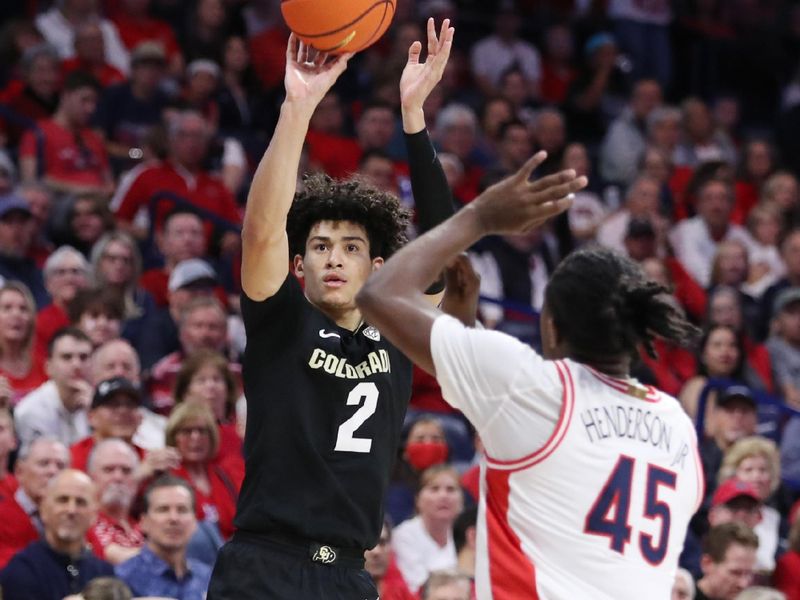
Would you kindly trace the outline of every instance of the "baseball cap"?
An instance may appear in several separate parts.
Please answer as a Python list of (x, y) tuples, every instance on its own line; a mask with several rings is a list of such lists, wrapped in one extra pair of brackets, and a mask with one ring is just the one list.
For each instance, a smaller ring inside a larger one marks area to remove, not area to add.
[(216, 62), (206, 59), (197, 59), (188, 64), (187, 71), (188, 77), (192, 77), (198, 73), (203, 72), (210, 74), (216, 78), (218, 78), (220, 74), (220, 69)]
[(166, 59), (166, 54), (162, 44), (155, 41), (144, 41), (137, 45), (133, 50), (130, 57), (131, 65), (136, 65), (143, 62), (165, 63)]
[(749, 497), (760, 503), (762, 503), (757, 491), (753, 485), (735, 478), (731, 478), (720, 484), (714, 493), (711, 502), (711, 507), (727, 504), (736, 498), (741, 497)]
[(642, 217), (630, 218), (626, 232), (626, 238), (655, 237), (655, 230), (650, 220)]
[(587, 57), (591, 56), (595, 51), (604, 46), (608, 45), (612, 45), (616, 46), (616, 41), (612, 34), (606, 31), (602, 31), (594, 34), (587, 40), (584, 46), (584, 52)]
[(0, 219), (4, 218), (10, 213), (14, 211), (21, 211), (29, 216), (32, 214), (28, 203), (21, 197), (15, 194), (11, 193), (0, 197)]
[(115, 377), (101, 382), (96, 387), (91, 406), (91, 408), (96, 408), (108, 402), (112, 397), (118, 393), (124, 393), (133, 398), (140, 404), (142, 400), (141, 392), (137, 386), (129, 380), (123, 377)]
[(780, 312), (789, 305), (794, 303), (800, 301), (800, 287), (791, 287), (786, 289), (785, 289), (778, 294), (774, 302), (773, 313), (776, 314)]
[(191, 258), (179, 262), (174, 268), (170, 275), (168, 282), (168, 290), (171, 292), (192, 284), (203, 281), (207, 281), (211, 287), (217, 280), (216, 274), (214, 270), (206, 261), (196, 258)]
[(751, 390), (747, 386), (741, 385), (731, 385), (721, 391), (718, 395), (716, 402), (717, 406), (722, 407), (734, 400), (743, 400), (748, 403), (754, 408), (757, 406)]

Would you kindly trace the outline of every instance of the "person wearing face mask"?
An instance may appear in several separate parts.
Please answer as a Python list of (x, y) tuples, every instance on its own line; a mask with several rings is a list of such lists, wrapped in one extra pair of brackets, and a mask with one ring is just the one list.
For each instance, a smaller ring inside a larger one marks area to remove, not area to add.
[(413, 516), (414, 510), (414, 495), (418, 485), (420, 474), (427, 468), (448, 462), (449, 449), (441, 422), (435, 416), (421, 416), (410, 424), (405, 442), (401, 448), (401, 454), (395, 465), (385, 504), (385, 511), (395, 523), (400, 523)]

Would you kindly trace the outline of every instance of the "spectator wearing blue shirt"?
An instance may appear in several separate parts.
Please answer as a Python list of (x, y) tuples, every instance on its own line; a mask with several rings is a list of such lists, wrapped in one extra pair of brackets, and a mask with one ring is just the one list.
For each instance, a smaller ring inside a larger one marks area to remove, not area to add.
[(0, 574), (0, 587), (4, 600), (61, 600), (68, 595), (80, 592), (88, 582), (97, 577), (113, 575), (113, 566), (94, 556), (86, 548), (86, 533), (97, 515), (96, 490), (90, 478), (83, 472), (67, 468), (53, 478), (47, 489), (40, 510), (44, 528), (44, 538), (32, 543), (15, 555)]
[(128, 585), (135, 596), (161, 596), (182, 600), (204, 600), (210, 579), (211, 569), (203, 563), (186, 557), (187, 547), (197, 525), (195, 514), (195, 499), (193, 489), (182, 479), (167, 475), (155, 480), (148, 488), (144, 496), (144, 511), (140, 525), (148, 540), (139, 554), (116, 567), (116, 575)]

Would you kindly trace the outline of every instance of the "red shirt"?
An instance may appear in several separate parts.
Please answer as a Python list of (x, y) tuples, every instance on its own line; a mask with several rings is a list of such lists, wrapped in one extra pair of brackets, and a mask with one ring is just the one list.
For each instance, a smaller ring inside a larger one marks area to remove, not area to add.
[(266, 89), (274, 88), (282, 83), (284, 76), (286, 61), (286, 49), (289, 31), (280, 23), (278, 26), (268, 29), (250, 38), (250, 55), (258, 58), (252, 63), (256, 73), (263, 83)]
[(410, 401), (410, 407), (420, 411), (450, 414), (456, 414), (458, 411), (452, 407), (443, 399), (441, 389), (435, 378), (415, 365), (413, 366), (412, 395)]
[(100, 511), (95, 522), (87, 533), (87, 539), (92, 547), (93, 552), (100, 558), (105, 559), (105, 548), (113, 543), (126, 548), (140, 548), (144, 543), (144, 537), (137, 523), (131, 520), (127, 520), (128, 528), (124, 527), (119, 521)]
[(40, 351), (44, 353), (50, 341), (55, 333), (60, 329), (69, 325), (70, 323), (68, 316), (65, 310), (56, 304), (51, 304), (39, 310), (36, 317), (35, 330), (35, 347)]
[(126, 80), (125, 75), (115, 67), (107, 63), (100, 64), (90, 63), (77, 57), (73, 57), (62, 62), (62, 73), (64, 78), (74, 71), (81, 71), (89, 73), (98, 80), (102, 87), (106, 87)]
[(783, 554), (777, 561), (776, 569), (773, 578), (773, 586), (786, 595), (787, 600), (800, 600), (800, 554), (796, 551), (790, 551)]
[[(83, 471), (87, 471), (88, 457), (95, 445), (96, 441), (91, 435), (77, 442), (70, 447), (71, 459), (70, 468), (78, 469)], [(136, 452), (140, 460), (144, 459), (145, 454), (145, 450), (133, 444), (130, 444)]]
[[(139, 285), (153, 296), (156, 305), (160, 307), (164, 307), (168, 306), (168, 285), (169, 275), (164, 268), (154, 268), (146, 270), (140, 277)], [(214, 287), (214, 294), (223, 306), (228, 306), (228, 298), (226, 290), (220, 285)]]
[[(29, 120), (31, 126), (37, 121), (50, 118), (57, 107), (57, 96), (50, 100), (40, 98), (34, 95), (31, 90), (18, 81), (12, 81), (0, 94), (0, 100), (12, 113), (23, 119)], [(24, 132), (28, 127), (23, 123), (10, 120), (0, 116), (0, 131), (4, 131), (8, 139), (7, 147), (17, 147)]]
[(21, 377), (16, 377), (0, 369), (0, 375), (7, 379), (12, 390), (11, 404), (14, 406), (26, 395), (48, 380), (48, 377), (44, 369), (45, 357), (34, 349), (31, 361), (31, 367), (27, 374)]
[(653, 374), (656, 380), (657, 387), (668, 394), (677, 397), (685, 382), (696, 373), (696, 361), (693, 353), (661, 339), (654, 339), (654, 348), (659, 358), (653, 360), (644, 350), (640, 351), (640, 358)]
[[(43, 158), (42, 173), (55, 180), (71, 184), (101, 187), (105, 183), (109, 174), (109, 160), (102, 139), (87, 126), (77, 133), (70, 131), (51, 119), (37, 122), (43, 141)], [(29, 130), (23, 135), (20, 146), (20, 158), (37, 158), (37, 139), (33, 132)]]
[(16, 479), (12, 474), (8, 473), (3, 479), (0, 479), (0, 498), (6, 495), (13, 495), (18, 487), (18, 483)]
[(168, 24), (160, 20), (147, 17), (137, 18), (120, 12), (111, 18), (117, 28), (121, 39), (127, 49), (132, 50), (143, 41), (152, 41), (160, 43), (169, 57), (173, 57), (180, 51), (174, 35)]
[(39, 539), (39, 534), (28, 515), (15, 499), (13, 493), (0, 492), (0, 570), (4, 567), (15, 554), (30, 543)]
[(381, 600), (416, 600), (418, 597), (410, 592), (396, 563), (394, 556), (392, 556), (383, 578), (378, 585)]
[(197, 519), (217, 523), (223, 538), (227, 540), (234, 534), (233, 518), (235, 514), (236, 502), (240, 488), (241, 482), (235, 473), (231, 473), (224, 467), (224, 463), (212, 463), (207, 466), (206, 471), (210, 484), (211, 489), (208, 495), (201, 492), (193, 483), (187, 470), (182, 466), (172, 471), (172, 474), (183, 478), (191, 484), (196, 495)]
[(349, 176), (358, 171), (359, 161), (363, 152), (355, 139), (327, 134), (315, 131), (309, 131), (306, 137), (306, 142), (309, 149), (309, 159), (312, 164), (318, 165), (330, 176), (336, 178), (343, 178)]
[[(233, 224), (239, 224), (241, 220), (238, 207), (233, 196), (220, 179), (203, 171), (192, 173), (168, 161), (158, 163), (141, 165), (135, 168), (122, 180), (112, 201), (117, 217), (126, 222), (131, 222), (140, 209), (147, 208), (152, 198), (159, 192), (167, 192), (172, 193), (186, 200), (197, 208), (207, 211)], [(171, 200), (160, 200), (157, 207), (155, 223), (151, 223), (151, 229), (161, 230), (164, 219), (174, 206)], [(213, 228), (211, 223), (207, 222), (206, 233), (209, 238)]]

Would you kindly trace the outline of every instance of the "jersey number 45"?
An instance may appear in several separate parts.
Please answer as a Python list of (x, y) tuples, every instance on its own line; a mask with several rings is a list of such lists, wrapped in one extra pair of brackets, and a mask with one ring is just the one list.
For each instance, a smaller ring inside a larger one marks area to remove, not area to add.
[[(635, 459), (622, 454), (586, 517), (584, 529), (586, 533), (608, 537), (611, 549), (624, 554), (626, 545), (631, 541), (632, 528), (629, 523), (631, 498)], [(676, 473), (648, 463), (643, 514), (643, 518), (660, 521), (660, 530), (656, 544), (651, 534), (640, 532), (638, 546), (643, 558), (652, 565), (657, 566), (664, 560), (667, 552), (671, 521), (670, 505), (658, 498), (659, 487), (664, 486), (674, 489), (676, 485)]]

